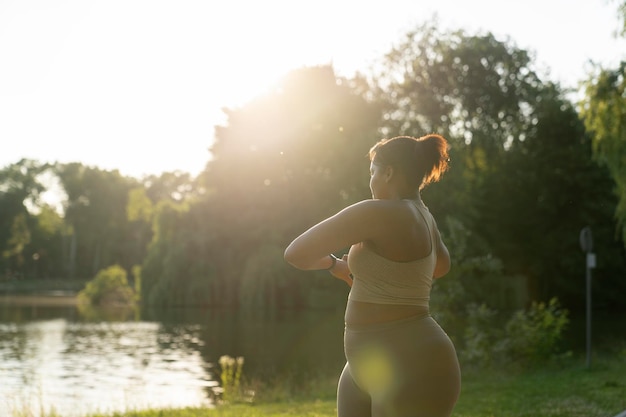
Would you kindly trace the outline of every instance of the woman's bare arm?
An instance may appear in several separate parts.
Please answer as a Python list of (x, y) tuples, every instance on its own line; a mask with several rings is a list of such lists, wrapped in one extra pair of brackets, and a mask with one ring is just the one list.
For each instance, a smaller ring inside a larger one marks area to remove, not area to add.
[(438, 229), (436, 229), (436, 238), (437, 245), (436, 249), (437, 259), (435, 267), (433, 274), (433, 278), (437, 279), (442, 277), (450, 271), (451, 265), (451, 260), (449, 252), (446, 246), (442, 240)]
[(329, 254), (346, 248), (355, 243), (374, 239), (384, 231), (380, 217), (380, 212), (385, 207), (377, 200), (365, 200), (348, 207), (312, 227), (296, 238), (286, 249), (284, 254), (285, 260), (296, 268), (304, 270), (325, 269), (332, 265)]

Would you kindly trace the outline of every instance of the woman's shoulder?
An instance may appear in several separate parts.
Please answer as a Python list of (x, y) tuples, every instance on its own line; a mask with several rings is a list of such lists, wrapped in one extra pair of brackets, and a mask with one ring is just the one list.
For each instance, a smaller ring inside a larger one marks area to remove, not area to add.
[(407, 210), (408, 206), (407, 201), (401, 200), (373, 199), (366, 199), (355, 203), (343, 210), (349, 212), (350, 214), (369, 221), (380, 220), (384, 222), (394, 221), (404, 217), (403, 213), (409, 214), (411, 210)]
[(396, 208), (406, 206), (407, 203), (410, 203), (410, 200), (383, 199), (365, 199), (352, 204), (352, 206), (358, 206), (372, 208)]
[(366, 199), (355, 203), (351, 205), (346, 208), (354, 211), (363, 211), (377, 213), (387, 212), (401, 209), (406, 206), (406, 202), (402, 200), (374, 199)]

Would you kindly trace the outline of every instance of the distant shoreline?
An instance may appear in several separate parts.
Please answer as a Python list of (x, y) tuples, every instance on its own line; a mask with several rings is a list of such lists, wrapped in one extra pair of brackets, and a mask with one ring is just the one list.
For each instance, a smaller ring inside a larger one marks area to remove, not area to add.
[(65, 292), (49, 292), (51, 293), (39, 294), (8, 294), (0, 295), (0, 305), (34, 306), (50, 306), (69, 307), (77, 305), (77, 299), (76, 295)]

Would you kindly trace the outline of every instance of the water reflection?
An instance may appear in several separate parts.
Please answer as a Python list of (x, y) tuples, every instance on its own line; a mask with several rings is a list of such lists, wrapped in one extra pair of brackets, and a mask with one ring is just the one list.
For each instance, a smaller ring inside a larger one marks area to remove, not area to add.
[(31, 306), (8, 306), (0, 305), (0, 417), (16, 415), (14, 411), (30, 413), (35, 416), (42, 410), (49, 412), (53, 410), (64, 416), (78, 416), (98, 412), (106, 413), (134, 409), (198, 406), (210, 406), (212, 389), (218, 384), (217, 362), (222, 355), (245, 357), (244, 376), (257, 380), (269, 380), (287, 373), (293, 378), (305, 378), (313, 373), (339, 373), (343, 364), (342, 339), (343, 324), (341, 311), (323, 312), (286, 313), (269, 317), (262, 314), (248, 314), (187, 308), (165, 315), (146, 312), (143, 319), (133, 318), (129, 321), (93, 321), (78, 314), (75, 307), (43, 308)]
[(209, 405), (207, 391), (216, 384), (211, 365), (205, 362), (201, 354), (203, 343), (199, 338), (200, 326), (180, 326), (169, 331), (158, 323), (140, 322), (96, 323), (71, 323), (64, 319), (54, 319), (27, 323), (23, 325), (0, 323), (0, 372), (2, 381), (0, 395), (7, 403), (0, 406), (5, 408), (4, 416), (16, 410), (49, 411), (53, 408), (62, 415), (81, 415), (91, 412), (108, 412), (151, 407), (170, 407), (196, 405)]

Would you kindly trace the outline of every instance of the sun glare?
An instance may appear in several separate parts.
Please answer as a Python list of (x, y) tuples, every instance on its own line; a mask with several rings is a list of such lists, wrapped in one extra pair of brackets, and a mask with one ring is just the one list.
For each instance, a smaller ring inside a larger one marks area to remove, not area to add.
[[(331, 63), (338, 74), (348, 76), (356, 70), (364, 71), (374, 58), (380, 57), (409, 29), (431, 17), (438, 10), (458, 28), (468, 22), (458, 0), (442, 0), (435, 5), (406, 0), (371, 2), (321, 0), (306, 2), (232, 0), (219, 2), (196, 0), (173, 2), (147, 0), (94, 2), (34, 0), (30, 2), (4, 2), (0, 8), (0, 54), (4, 58), (0, 70), (0, 138), (10, 144), (10, 151), (0, 154), (1, 166), (27, 158), (51, 162), (79, 162), (136, 176), (167, 171), (182, 170), (195, 174), (202, 170), (209, 159), (214, 126), (225, 122), (222, 107), (239, 107), (270, 88), (292, 69)], [(491, 28), (508, 24), (478, 11), (470, 26)], [(490, 0), (479, 0), (471, 9), (496, 11)], [(605, 44), (585, 33), (595, 51)], [(533, 39), (510, 33), (526, 47)], [(543, 48), (548, 38), (535, 31)], [(574, 63), (566, 66), (569, 74)]]

